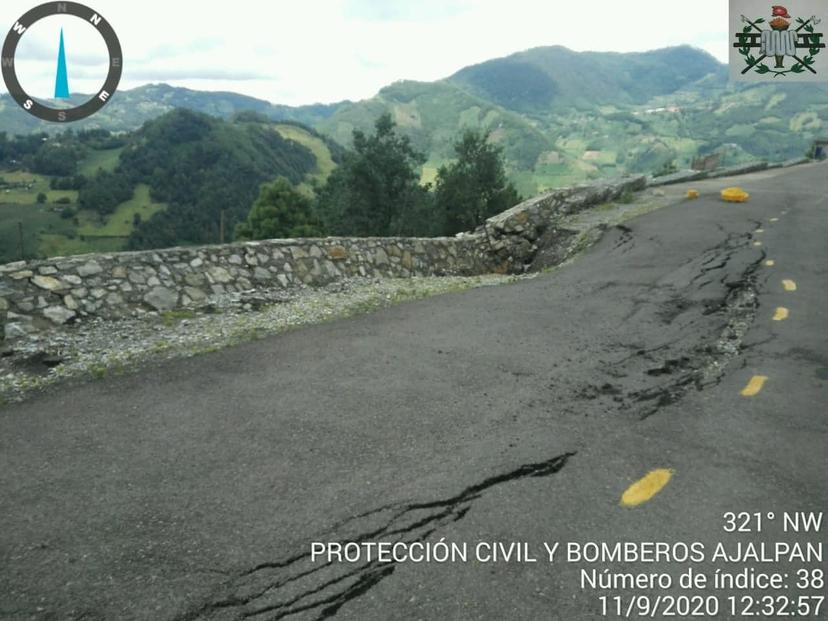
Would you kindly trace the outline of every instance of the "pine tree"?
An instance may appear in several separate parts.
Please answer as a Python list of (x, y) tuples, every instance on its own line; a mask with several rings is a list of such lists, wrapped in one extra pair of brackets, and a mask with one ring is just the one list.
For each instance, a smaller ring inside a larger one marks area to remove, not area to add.
[(251, 210), (246, 221), (238, 224), (235, 231), (235, 240), (249, 240), (279, 238), (313, 237), (322, 235), (322, 230), (318, 221), (314, 216), (310, 199), (296, 190), (286, 178), (280, 177), (273, 182), (262, 186), (260, 193)]
[(423, 206), (428, 204), (428, 190), (419, 185), (418, 167), (425, 161), (425, 157), (413, 149), (408, 138), (397, 134), (390, 114), (384, 114), (377, 119), (373, 135), (367, 135), (357, 129), (353, 133), (353, 152), (347, 155), (344, 162), (331, 176), (319, 196), (319, 211), (331, 231), (338, 235), (377, 236), (416, 234), (428, 225), (413, 216), (424, 211)]
[(447, 166), (443, 166), (438, 170), (435, 192), (436, 209), (443, 214), (445, 219), (445, 233), (449, 235), (472, 229), (481, 224), (488, 218), (519, 203), (521, 198), (511, 182), (507, 180), (501, 149), (489, 141), (489, 134), (466, 130), (454, 146), (457, 160)]

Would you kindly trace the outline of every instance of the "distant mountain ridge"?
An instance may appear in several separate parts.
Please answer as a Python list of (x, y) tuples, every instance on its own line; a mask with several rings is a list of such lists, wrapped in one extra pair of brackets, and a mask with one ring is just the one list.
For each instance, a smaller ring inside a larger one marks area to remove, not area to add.
[(367, 130), (378, 114), (390, 112), (400, 128), (428, 158), (422, 177), (432, 179), (438, 168), (452, 157), (451, 144), (465, 127), (489, 132), (492, 140), (504, 148), (509, 175), (524, 195), (598, 178), (641, 172), (657, 174), (688, 166), (697, 155), (718, 152), (726, 165), (759, 159), (780, 160), (802, 156), (828, 123), (828, 85), (775, 82), (761, 83), (730, 83), (727, 66), (703, 50), (685, 45), (637, 53), (577, 52), (559, 46), (541, 47), (464, 68), (443, 80), (430, 83), (402, 81), (384, 88), (372, 99), (343, 105), (315, 126), (346, 146), (353, 129)]
[[(431, 83), (398, 82), (383, 89), (380, 93), (399, 84), (452, 85), (486, 101), (519, 113), (555, 110), (567, 106), (588, 108), (605, 103), (628, 104), (644, 102), (653, 97), (673, 92), (711, 74), (725, 75), (724, 66), (707, 53), (687, 45), (639, 53), (575, 52), (559, 45), (532, 49), (464, 68), (446, 79)], [(250, 110), (263, 114), (274, 120), (289, 120), (315, 127), (344, 109), (366, 105), (372, 98), (358, 102), (344, 101), (328, 104), (286, 106), (238, 93), (217, 91), (199, 91), (158, 83), (118, 91), (109, 104), (94, 116), (71, 125), (76, 129), (97, 128), (119, 131), (137, 129), (145, 122), (177, 108), (184, 108), (228, 119), (239, 111)], [(0, 130), (10, 134), (42, 131), (51, 132), (65, 129), (62, 125), (40, 121), (22, 111), (8, 95), (0, 95)], [(72, 100), (79, 102), (87, 97), (75, 95)]]
[[(467, 67), (438, 82), (401, 81), (383, 88), (373, 99), (341, 105), (332, 115), (320, 121), (315, 127), (347, 146), (353, 128), (365, 130), (379, 113), (390, 112), (403, 132), (428, 156), (423, 179), (432, 179), (440, 166), (452, 157), (452, 143), (464, 127), (490, 132), (492, 139), (503, 147), (511, 177), (524, 195), (598, 176), (619, 174), (647, 166), (660, 167), (673, 152), (672, 147), (653, 146), (657, 154), (631, 157), (634, 167), (616, 166), (618, 156), (605, 150), (583, 124), (589, 118), (599, 119), (608, 114), (630, 115), (630, 109), (663, 96), (669, 97), (683, 90), (711, 92), (726, 87), (726, 68), (708, 53), (688, 45), (638, 53), (575, 52), (559, 45), (534, 49)], [(639, 119), (623, 117), (608, 132), (645, 133)], [(638, 143), (626, 136), (612, 142), (625, 149), (622, 160)], [(596, 161), (586, 162), (581, 159), (586, 151), (603, 151)], [(623, 127), (630, 121), (638, 130)]]
[[(238, 93), (217, 91), (198, 91), (162, 83), (144, 85), (130, 90), (119, 90), (108, 104), (92, 117), (72, 124), (72, 129), (83, 129), (98, 128), (113, 131), (128, 131), (137, 129), (145, 123), (175, 109), (183, 108), (222, 118), (229, 118), (240, 111), (255, 111), (275, 120), (293, 121), (312, 126), (335, 112), (345, 102), (330, 104), (315, 104), (295, 107), (280, 105)], [(67, 126), (41, 121), (22, 111), (7, 93), (0, 97), (0, 130), (12, 134), (45, 131), (49, 133), (66, 130)], [(78, 103), (87, 98), (81, 95), (72, 97)]]
[[(433, 180), (439, 168), (453, 157), (452, 144), (465, 128), (486, 131), (504, 150), (508, 172), (522, 194), (529, 195), (554, 187), (633, 172), (666, 172), (675, 167), (687, 167), (697, 155), (721, 150), (723, 161), (734, 165), (752, 159), (784, 159), (801, 155), (828, 122), (828, 86), (781, 83), (729, 84), (727, 67), (703, 50), (685, 45), (637, 53), (577, 52), (558, 46), (539, 47), (467, 67), (436, 82), (399, 81), (382, 88), (375, 96), (361, 101), (289, 107), (234, 93), (204, 92), (157, 84), (119, 92), (100, 113), (72, 127), (100, 127), (111, 130), (130, 130), (174, 109), (184, 108), (228, 119), (243, 110), (252, 110), (272, 120), (296, 120), (348, 147), (355, 129), (370, 131), (378, 115), (389, 112), (399, 128), (428, 159), (422, 170), (423, 181)], [(0, 98), (0, 130), (12, 133), (65, 129), (35, 120), (6, 96)]]
[(685, 45), (638, 53), (577, 52), (558, 46), (536, 48), (462, 69), (446, 80), (464, 88), (477, 95), (486, 98), (508, 109), (523, 112), (550, 111), (567, 106), (588, 107), (605, 104), (643, 104), (654, 97), (672, 93), (712, 74), (725, 77), (725, 67), (707, 52)]

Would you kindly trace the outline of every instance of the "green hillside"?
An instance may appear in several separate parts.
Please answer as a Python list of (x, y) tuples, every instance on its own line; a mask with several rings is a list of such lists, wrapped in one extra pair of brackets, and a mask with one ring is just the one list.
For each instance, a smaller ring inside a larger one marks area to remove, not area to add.
[(560, 47), (537, 48), (463, 69), (445, 80), (432, 83), (400, 82), (381, 90), (375, 98), (342, 106), (316, 126), (346, 145), (353, 129), (367, 130), (382, 112), (390, 112), (405, 135), (428, 156), (422, 179), (430, 182), (438, 166), (450, 156), (450, 145), (464, 126), (486, 129), (504, 150), (509, 174), (523, 195), (531, 195), (554, 187), (633, 172), (653, 173), (689, 166), (694, 156), (719, 151), (725, 164), (735, 164), (754, 159), (782, 160), (803, 155), (828, 120), (828, 87), (818, 85), (728, 84), (726, 67), (702, 50), (683, 46), (642, 53), (579, 53)]
[[(130, 238), (130, 247), (135, 249), (193, 243), (208, 243), (220, 240), (222, 213), (226, 231), (231, 231), (237, 222), (245, 218), (261, 184), (282, 175), (297, 185), (317, 167), (316, 159), (309, 149), (294, 141), (286, 140), (277, 132), (257, 122), (229, 122), (183, 109), (178, 109), (146, 124), (132, 135), (120, 156), (116, 174), (133, 185), (145, 182), (151, 189), (150, 195), (154, 201), (167, 204), (167, 208), (156, 213), (148, 220), (139, 223)], [(83, 205), (85, 193), (81, 191), (80, 200)]]
[(237, 222), (245, 218), (261, 184), (282, 175), (295, 184), (321, 183), (336, 165), (342, 149), (309, 128), (291, 124), (238, 120), (230, 122), (183, 109), (164, 114), (130, 135), (110, 136), (107, 132), (67, 133), (50, 138), (40, 134), (10, 140), (0, 132), (0, 263), (20, 258), (20, 231), (23, 227), (23, 254), (26, 258), (185, 244), (219, 242), (222, 217), (228, 241)]
[[(152, 202), (170, 207), (137, 224), (129, 236), (131, 246), (218, 240), (221, 203), (231, 223), (241, 218), (260, 182), (284, 173), (308, 196), (323, 182), (351, 144), (353, 130), (370, 131), (379, 115), (390, 113), (398, 129), (427, 160), (420, 170), (422, 183), (433, 182), (438, 168), (453, 159), (452, 145), (464, 128), (485, 130), (504, 153), (507, 173), (522, 195), (529, 196), (554, 187), (636, 172), (656, 173), (689, 166), (695, 156), (718, 152), (726, 165), (757, 159), (782, 160), (803, 155), (815, 137), (828, 134), (828, 85), (775, 83), (729, 84), (726, 68), (705, 52), (686, 45), (640, 53), (575, 52), (558, 46), (533, 49), (465, 68), (445, 79), (430, 83), (401, 81), (383, 88), (376, 96), (362, 101), (292, 108), (233, 93), (201, 92), (159, 84), (120, 92), (100, 113), (72, 127), (76, 132), (90, 126), (122, 131), (145, 126), (132, 137), (128, 147), (115, 137), (85, 139), (80, 156), (59, 143), (39, 157), (40, 174), (62, 176), (65, 161), (79, 159), (78, 174), (93, 178), (101, 169), (104, 188), (128, 177), (128, 184), (111, 188), (108, 210), (130, 200), (138, 183), (151, 187)], [(7, 96), (0, 96), (0, 134), (60, 130), (64, 127), (42, 123), (20, 110)], [(206, 131), (172, 143), (163, 134), (176, 131), (182, 120)], [(11, 188), (5, 199), (9, 205), (18, 193), (33, 202), (28, 190)], [(140, 153), (149, 153), (161, 175), (148, 168)], [(244, 171), (230, 179), (224, 170)], [(181, 117), (183, 109), (203, 114)], [(64, 192), (73, 190), (72, 183), (63, 183)]]
[[(53, 177), (17, 170), (0, 170), (0, 263), (21, 259), (20, 238), (22, 232), (23, 250), (22, 257), (29, 258), (121, 250), (125, 249), (132, 225), (131, 217), (120, 207), (110, 216), (102, 218), (96, 213), (77, 210), (78, 190), (54, 190), (50, 188)], [(136, 205), (131, 212), (139, 212), (152, 202), (140, 200), (145, 197), (146, 192), (136, 198), (140, 201), (140, 207)], [(114, 222), (128, 220), (115, 232)], [(42, 193), (46, 200), (39, 204), (37, 197)]]
[[(549, 66), (558, 62), (560, 54), (580, 56), (563, 48), (546, 48), (464, 69), (447, 80), (432, 83), (399, 82), (383, 89), (372, 99), (343, 106), (330, 117), (318, 123), (319, 130), (348, 145), (353, 129), (367, 130), (381, 113), (390, 112), (402, 133), (410, 138), (415, 147), (426, 154), (428, 159), (423, 168), (422, 181), (432, 181), (437, 169), (452, 157), (452, 143), (465, 127), (490, 131), (492, 141), (503, 147), (510, 176), (524, 195), (531, 195), (548, 188), (581, 181), (596, 176), (615, 173), (614, 166), (602, 169), (582, 160), (590, 136), (580, 136), (577, 120), (553, 118), (554, 107), (547, 104), (573, 90), (573, 85), (559, 85), (549, 74)], [(614, 162), (614, 155), (605, 156)], [(548, 58), (547, 49), (554, 58)]]
[(687, 46), (682, 46), (641, 53), (574, 52), (558, 45), (533, 49), (506, 57), (465, 68), (448, 78), (448, 82), (459, 85), (510, 110), (543, 115), (576, 107), (583, 109), (595, 108), (604, 104), (621, 105), (642, 104), (657, 96), (672, 93), (709, 75), (723, 72), (723, 67), (715, 58), (700, 50)]
[(368, 130), (383, 112), (389, 112), (402, 134), (408, 136), (416, 149), (426, 154), (428, 158), (423, 171), (424, 181), (430, 181), (438, 167), (453, 157), (452, 144), (464, 128), (491, 130), (491, 139), (503, 148), (512, 172), (530, 169), (541, 154), (554, 147), (554, 136), (538, 129), (529, 119), (469, 93), (447, 82), (426, 83), (410, 82), (397, 82), (381, 90), (374, 99), (344, 106), (330, 118), (318, 124), (319, 129), (341, 143), (349, 146), (353, 129)]

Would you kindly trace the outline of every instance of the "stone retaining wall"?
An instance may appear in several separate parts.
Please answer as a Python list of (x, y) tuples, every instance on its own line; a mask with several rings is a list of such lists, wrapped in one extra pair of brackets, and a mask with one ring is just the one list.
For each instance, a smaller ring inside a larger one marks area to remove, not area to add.
[(554, 191), (524, 202), (487, 220), (484, 226), (477, 229), (474, 234), (488, 239), (491, 258), (495, 263), (499, 272), (508, 273), (519, 272), (524, 265), (529, 265), (539, 250), (539, 240), (554, 227), (561, 217), (577, 213), (588, 208), (615, 200), (624, 194), (642, 190), (647, 186), (647, 179), (643, 174), (614, 182), (569, 188)]
[(275, 240), (200, 247), (182, 247), (153, 251), (96, 254), (12, 263), (0, 266), (0, 320), (6, 340), (88, 317), (116, 318), (146, 312), (159, 312), (201, 307), (217, 296), (256, 289), (285, 289), (299, 285), (320, 286), (345, 277), (399, 277), (523, 272), (538, 249), (537, 240), (559, 217), (645, 187), (644, 176), (602, 185), (558, 190), (525, 202), (493, 218), (476, 231), (451, 238), (342, 238)]
[(660, 186), (706, 179), (711, 179), (742, 175), (769, 169), (788, 167), (801, 165), (814, 161), (810, 158), (802, 157), (780, 162), (755, 161), (735, 166), (710, 170), (683, 170), (667, 175), (648, 179), (648, 186)]

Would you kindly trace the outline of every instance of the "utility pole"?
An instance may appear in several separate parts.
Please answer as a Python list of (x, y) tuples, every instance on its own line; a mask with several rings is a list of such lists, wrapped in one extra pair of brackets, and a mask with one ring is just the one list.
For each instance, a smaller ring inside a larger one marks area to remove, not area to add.
[(19, 246), (20, 260), (25, 260), (24, 251), (24, 244), (23, 229), (23, 225), (20, 220), (18, 223), (18, 238)]
[(220, 245), (225, 243), (225, 210), (221, 210), (220, 215), (220, 233), (219, 237), (220, 237), (219, 241)]

